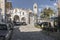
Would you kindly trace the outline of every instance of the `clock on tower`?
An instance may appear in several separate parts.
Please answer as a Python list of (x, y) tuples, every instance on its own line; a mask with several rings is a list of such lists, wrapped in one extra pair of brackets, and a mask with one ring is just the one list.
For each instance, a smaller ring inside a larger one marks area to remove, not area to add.
[(34, 14), (37, 14), (38, 8), (36, 2), (35, 4), (34, 2), (33, 9)]

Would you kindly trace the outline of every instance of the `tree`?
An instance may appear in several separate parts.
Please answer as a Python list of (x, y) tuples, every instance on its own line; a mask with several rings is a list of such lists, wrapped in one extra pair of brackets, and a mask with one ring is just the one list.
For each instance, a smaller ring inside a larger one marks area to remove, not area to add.
[(54, 15), (54, 11), (50, 8), (46, 9), (48, 8), (44, 8), (42, 12), (41, 13), (41, 17), (44, 18), (50, 18), (50, 15), (51, 17), (53, 13)]

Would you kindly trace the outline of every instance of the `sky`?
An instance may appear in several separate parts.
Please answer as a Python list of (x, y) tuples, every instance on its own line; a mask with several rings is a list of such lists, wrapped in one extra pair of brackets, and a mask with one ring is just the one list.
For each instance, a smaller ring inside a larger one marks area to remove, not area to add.
[(53, 6), (56, 1), (57, 0), (8, 0), (12, 2), (13, 8), (24, 8), (29, 9), (27, 8), (33, 9), (33, 4), (36, 3), (37, 3), (38, 7), (39, 8), (40, 8), (44, 7), (48, 5), (49, 6)]
[(46, 8), (50, 7), (56, 12), (57, 11), (56, 4), (57, 0), (8, 0), (12, 2), (13, 9), (14, 8), (24, 8), (29, 9), (29, 7), (32, 11), (33, 9), (33, 4), (36, 3), (37, 3), (38, 7), (38, 15), (39, 15), (42, 9), (46, 7), (48, 7)]

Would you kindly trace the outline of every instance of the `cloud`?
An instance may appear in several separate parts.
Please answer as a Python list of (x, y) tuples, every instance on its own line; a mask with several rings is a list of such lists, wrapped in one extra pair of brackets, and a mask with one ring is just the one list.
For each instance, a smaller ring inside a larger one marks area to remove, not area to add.
[(57, 7), (55, 6), (53, 6), (56, 5), (56, 3), (53, 3), (55, 4), (52, 6), (50, 5), (40, 5), (38, 10), (39, 10), (40, 13), (44, 8), (49, 8), (49, 7), (53, 10), (54, 10), (55, 13), (57, 11)]
[(39, 8), (39, 11), (41, 11), (41, 8)]
[(53, 6), (57, 4), (55, 2), (54, 5), (40, 5), (39, 8), (49, 8), (49, 7), (54, 9), (58, 7), (55, 6)]
[(53, 3), (54, 6), (57, 6), (57, 3)]

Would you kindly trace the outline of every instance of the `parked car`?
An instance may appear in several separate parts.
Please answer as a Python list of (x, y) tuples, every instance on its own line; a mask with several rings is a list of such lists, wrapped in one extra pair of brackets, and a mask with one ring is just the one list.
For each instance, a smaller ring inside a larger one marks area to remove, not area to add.
[(37, 26), (41, 26), (43, 24), (39, 22), (35, 24), (39, 25)]
[(26, 22), (22, 22), (22, 25), (27, 25)]
[(1, 23), (0, 24), (0, 40), (9, 40), (10, 37), (12, 33), (12, 31), (8, 25), (9, 24)]
[(22, 22), (18, 21), (13, 21), (14, 25), (22, 25)]
[(43, 22), (42, 21), (41, 26), (46, 28), (51, 27), (51, 23), (49, 22)]
[(42, 22), (41, 25), (42, 29), (45, 30), (49, 31), (53, 31), (54, 28), (52, 27), (50, 22)]
[(8, 24), (11, 29), (12, 31), (14, 27), (14, 25), (13, 21), (9, 20), (5, 23)]
[(11, 30), (15, 29), (14, 28), (14, 24), (12, 23), (8, 23)]

